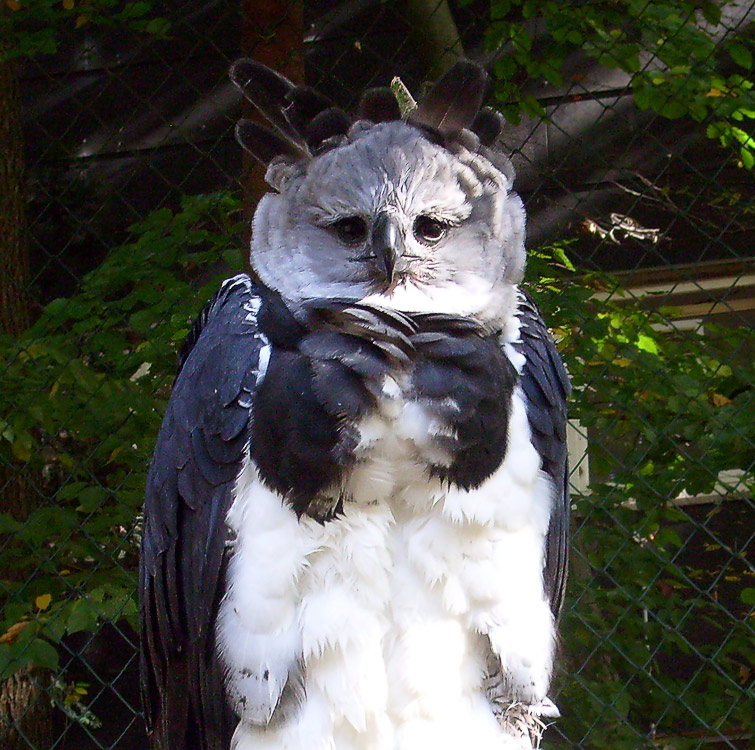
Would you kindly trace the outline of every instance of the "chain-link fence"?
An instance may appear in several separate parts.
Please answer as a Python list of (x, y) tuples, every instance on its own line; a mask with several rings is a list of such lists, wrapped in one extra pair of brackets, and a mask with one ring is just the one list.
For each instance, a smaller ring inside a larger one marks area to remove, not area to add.
[(243, 162), (232, 133), (242, 105), (227, 78), (229, 64), (241, 54), (259, 59), (350, 107), (361, 90), (399, 76), (414, 92), (461, 54), (482, 61), (495, 74), (491, 100), (510, 120), (505, 135), (528, 211), (529, 283), (559, 343), (575, 383), (572, 413), (573, 556), (555, 695), (563, 716), (545, 735), (544, 746), (598, 748), (752, 747), (755, 675), (755, 502), (755, 373), (752, 324), (755, 319), (753, 25), (755, 3), (631, 1), (600, 3), (465, 0), (256, 2), (5, 2), (0, 6), (0, 219), (3, 315), (0, 345), (3, 373), (0, 415), (0, 604), (0, 748), (133, 748), (145, 746), (138, 694), (135, 580), (143, 486), (150, 453), (172, 381), (176, 349), (198, 309), (222, 276), (243, 265), (243, 238), (251, 195), (259, 191), (259, 175)]

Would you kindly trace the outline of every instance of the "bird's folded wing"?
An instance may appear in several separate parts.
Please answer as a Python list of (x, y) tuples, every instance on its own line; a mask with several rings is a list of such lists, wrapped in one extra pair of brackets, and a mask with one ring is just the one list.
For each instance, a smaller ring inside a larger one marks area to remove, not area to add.
[(568, 462), (566, 430), (567, 420), (567, 401), (571, 390), (567, 373), (537, 306), (528, 294), (520, 290), (516, 316), (519, 320), (521, 341), (515, 346), (526, 357), (521, 376), (521, 383), (525, 396), (528, 418), (532, 435), (532, 441), (541, 457), (542, 468), (552, 479), (554, 496), (546, 545), (545, 582), (554, 615), (558, 617), (563, 601), (567, 576), (569, 517)]
[(222, 672), (214, 651), (214, 621), (223, 585), (227, 533), (225, 517), (232, 500), (232, 492), (248, 443), (248, 431), (252, 402), (265, 360), (265, 338), (258, 330), (256, 318), (260, 300), (249, 277), (242, 275), (227, 280), (196, 321), (181, 354), (179, 372), (158, 439), (147, 482), (140, 576), (141, 590), (142, 687), (145, 708), (155, 747), (173, 750), (178, 747), (195, 747), (199, 750), (227, 750), (235, 722), (223, 697)]

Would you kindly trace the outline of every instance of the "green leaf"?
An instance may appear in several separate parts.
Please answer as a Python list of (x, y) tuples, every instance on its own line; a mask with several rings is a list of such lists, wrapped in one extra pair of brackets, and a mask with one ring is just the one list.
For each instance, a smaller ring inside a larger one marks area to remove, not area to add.
[(556, 246), (553, 249), (553, 257), (557, 260), (561, 262), (568, 270), (573, 272), (577, 270), (566, 253), (563, 248)]
[(4, 681), (17, 671), (21, 665), (18, 660), (15, 648), (0, 642), (0, 681)]
[(749, 71), (752, 69), (753, 63), (753, 57), (751, 52), (743, 43), (735, 41), (736, 42), (729, 42), (726, 46), (730, 56), (737, 65)]
[(729, 127), (729, 131), (734, 138), (742, 144), (748, 147), (755, 144), (755, 140), (745, 131), (740, 128), (734, 127)]
[(97, 511), (104, 503), (108, 495), (107, 491), (101, 486), (89, 486), (80, 491), (78, 497), (79, 503), (77, 510), (89, 513)]
[(682, 541), (678, 532), (670, 528), (661, 528), (655, 535), (654, 540), (657, 545), (664, 547), (682, 547)]
[(563, 76), (558, 67), (547, 63), (544, 63), (541, 70), (543, 76), (552, 86), (559, 87), (563, 85)]
[(659, 352), (658, 346), (655, 340), (646, 334), (639, 334), (636, 344), (638, 349), (654, 354), (658, 354)]
[(504, 19), (511, 9), (511, 4), (510, 0), (493, 0), (491, 3), (491, 7), (490, 12), (492, 20), (497, 20)]
[(244, 267), (244, 260), (240, 248), (235, 247), (224, 250), (222, 254), (223, 260), (229, 265), (232, 270), (241, 271)]
[(34, 441), (31, 434), (29, 432), (23, 431), (24, 432), (17, 433), (12, 443), (11, 448), (13, 455), (19, 460), (23, 462), (28, 462), (31, 458), (34, 445)]
[(23, 655), (24, 658), (38, 667), (51, 670), (55, 670), (58, 666), (59, 658), (58, 652), (53, 645), (44, 640), (37, 638), (28, 645)]
[(748, 170), (752, 170), (755, 165), (755, 156), (752, 151), (747, 148), (743, 146), (740, 150), (740, 154), (742, 162), (744, 168)]
[(523, 98), (521, 106), (524, 112), (531, 117), (536, 118), (542, 118), (546, 114), (545, 109), (539, 101), (533, 95), (528, 95)]
[(719, 25), (722, 13), (720, 8), (716, 2), (703, 2), (701, 9), (703, 16), (708, 23), (714, 26)]
[(502, 108), (502, 112), (505, 118), (511, 125), (516, 126), (520, 124), (521, 120), (521, 110), (519, 106), (515, 105), (507, 105)]
[(647, 87), (643, 86), (636, 86), (633, 90), (634, 99), (638, 108), (642, 110), (647, 110), (650, 106), (650, 99)]
[(706, 132), (707, 137), (713, 139), (719, 138), (722, 142), (731, 126), (726, 123), (721, 121), (717, 121), (708, 125)]
[(22, 530), (25, 525), (8, 514), (0, 513), (0, 531), (4, 534), (15, 534)]
[(533, 41), (529, 33), (522, 27), (518, 26), (513, 28), (512, 39), (515, 48), (520, 51), (529, 53), (532, 49)]
[(687, 108), (683, 102), (675, 99), (667, 101), (657, 110), (662, 117), (669, 119), (677, 119), (683, 116), (687, 113)]
[(525, 0), (522, 6), (522, 14), (525, 19), (529, 19), (534, 18), (537, 14), (540, 8), (541, 2), (533, 0)]
[(51, 318), (57, 318), (59, 319), (65, 316), (69, 304), (69, 300), (65, 298), (56, 298), (45, 306), (43, 313)]
[(156, 18), (149, 21), (144, 30), (149, 34), (159, 38), (165, 38), (170, 30), (172, 24), (167, 18)]
[(98, 617), (97, 613), (91, 604), (86, 599), (78, 599), (69, 606), (69, 612), (66, 624), (66, 630), (70, 634), (82, 631), (95, 631), (98, 621)]
[(505, 81), (506, 80), (513, 77), (519, 67), (515, 59), (511, 55), (507, 55), (496, 62), (495, 67), (495, 72), (497, 77)]
[(147, 14), (151, 9), (151, 4), (147, 2), (128, 2), (125, 6), (120, 15), (121, 19), (127, 19), (141, 17)]

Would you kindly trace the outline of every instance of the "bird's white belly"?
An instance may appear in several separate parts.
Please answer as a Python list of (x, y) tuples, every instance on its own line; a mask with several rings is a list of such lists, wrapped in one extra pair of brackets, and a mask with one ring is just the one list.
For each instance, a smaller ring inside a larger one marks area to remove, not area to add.
[[(269, 670), (274, 677), (298, 659), (303, 665), (306, 688), (299, 707), (267, 726), (242, 717), (234, 737), (233, 750), (448, 750), (529, 747), (500, 730), (481, 683), (491, 642), (513, 684), (529, 685), (544, 696), (550, 675), (553, 641), (552, 619), (542, 585), (543, 547), (550, 510), (550, 488), (539, 470), (539, 458), (529, 442), (510, 445), (504, 463), (480, 488), (467, 492), (427, 477), (412, 455), (423, 448), (396, 436), (395, 421), (387, 438), (375, 423), (350, 486), (354, 501), (345, 503), (343, 514), (324, 524), (303, 516), (300, 521), (259, 479), (253, 464), (248, 461), (238, 481), (237, 498), (227, 520), (238, 539), (229, 568), (229, 589), (218, 618), (218, 646), (226, 661), (231, 696), (243, 692), (248, 670)], [(529, 435), (522, 400), (517, 395), (511, 417), (513, 435)]]

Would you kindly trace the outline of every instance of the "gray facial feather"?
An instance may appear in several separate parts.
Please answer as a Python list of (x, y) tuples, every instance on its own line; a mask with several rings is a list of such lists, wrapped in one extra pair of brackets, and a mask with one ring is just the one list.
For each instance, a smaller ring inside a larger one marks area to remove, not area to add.
[[(511, 178), (482, 153), (470, 151), (458, 144), (451, 150), (429, 142), (416, 127), (394, 121), (369, 127), (352, 127), (348, 142), (305, 162), (272, 162), (267, 180), (280, 192), (263, 197), (254, 216), (251, 262), (260, 279), (295, 305), (307, 299), (341, 297), (356, 300), (368, 299), (408, 312), (445, 312), (467, 315), (491, 325), (508, 317), (514, 309), (513, 286), (521, 280), (524, 268), (524, 211), (520, 198), (511, 191)], [(362, 241), (345, 242), (336, 230), (338, 221), (356, 217), (369, 229), (381, 215), (389, 214), (402, 235), (401, 275), (389, 282), (380, 277), (367, 231)], [(429, 243), (414, 231), (418, 217), (430, 217), (445, 226), (443, 236)]]

